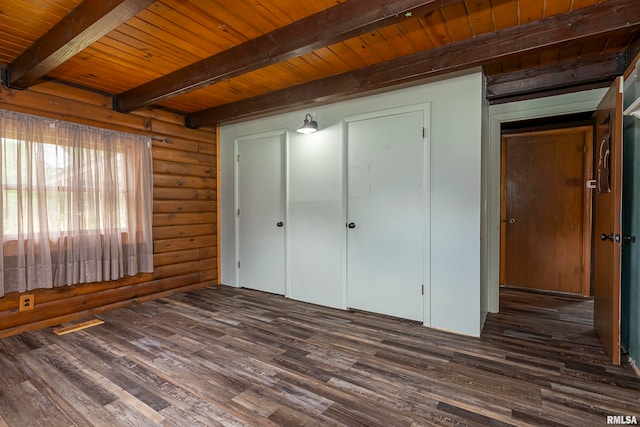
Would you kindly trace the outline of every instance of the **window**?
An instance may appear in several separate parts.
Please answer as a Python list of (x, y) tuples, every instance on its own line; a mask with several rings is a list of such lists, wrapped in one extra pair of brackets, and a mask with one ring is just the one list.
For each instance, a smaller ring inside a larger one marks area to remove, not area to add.
[(6, 292), (118, 279), (124, 276), (152, 270), (151, 212), (152, 208), (152, 176), (150, 138), (0, 110), (0, 189), (2, 246), (0, 252), (0, 297)]

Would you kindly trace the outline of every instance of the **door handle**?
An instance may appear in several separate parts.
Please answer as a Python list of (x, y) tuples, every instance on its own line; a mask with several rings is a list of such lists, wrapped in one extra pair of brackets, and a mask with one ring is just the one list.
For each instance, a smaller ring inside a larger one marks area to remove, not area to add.
[(515, 218), (509, 218), (507, 222), (510, 224), (513, 224), (517, 222), (517, 219)]
[(279, 227), (283, 227), (284, 225), (285, 224), (281, 221), (276, 224), (278, 228)]
[(353, 229), (356, 228), (356, 224), (353, 222), (349, 223), (348, 222), (347, 226), (349, 229)]
[(603, 241), (607, 241), (608, 240), (612, 242), (620, 242), (620, 235), (614, 234), (615, 233), (605, 234), (604, 233), (600, 235), (600, 239)]
[(636, 236), (623, 236), (623, 242), (626, 243), (635, 243), (636, 241)]

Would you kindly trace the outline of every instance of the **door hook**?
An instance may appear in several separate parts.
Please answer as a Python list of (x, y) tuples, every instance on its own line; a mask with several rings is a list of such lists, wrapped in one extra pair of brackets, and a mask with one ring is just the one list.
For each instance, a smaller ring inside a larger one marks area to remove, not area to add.
[(609, 240), (613, 242), (614, 240), (614, 234), (612, 233), (608, 234), (604, 234), (604, 233), (600, 235), (600, 239), (603, 241), (605, 241)]

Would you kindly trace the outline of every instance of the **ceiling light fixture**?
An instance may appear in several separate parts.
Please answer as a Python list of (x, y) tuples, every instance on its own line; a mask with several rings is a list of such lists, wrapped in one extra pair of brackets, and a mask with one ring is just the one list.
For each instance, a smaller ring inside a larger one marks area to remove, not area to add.
[(318, 130), (318, 126), (317, 122), (313, 120), (311, 115), (310, 114), (306, 114), (303, 125), (298, 129), (297, 130), (298, 133), (305, 134), (309, 134), (314, 133)]

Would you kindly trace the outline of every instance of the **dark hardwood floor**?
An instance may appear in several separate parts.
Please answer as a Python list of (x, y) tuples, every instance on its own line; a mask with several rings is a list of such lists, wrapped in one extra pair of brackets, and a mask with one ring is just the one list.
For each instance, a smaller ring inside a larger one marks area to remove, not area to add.
[(411, 426), (429, 425), (524, 426), (584, 426), (607, 425), (607, 415), (640, 415), (640, 380), (628, 364), (618, 367), (610, 365), (591, 325), (592, 301), (507, 290), (501, 292), (501, 312), (488, 317), (482, 339), (469, 338), (426, 328), (419, 324), (370, 314), (329, 309), (248, 290), (219, 287), (185, 293), (103, 314), (105, 324), (59, 337), (46, 329), (0, 340), (0, 426), (200, 426), (282, 425)]

